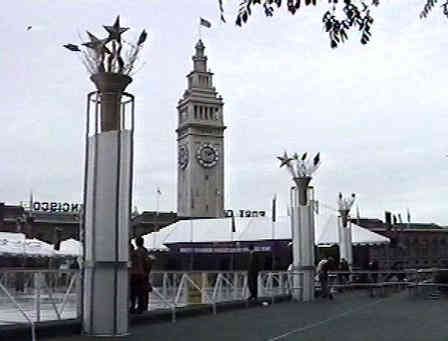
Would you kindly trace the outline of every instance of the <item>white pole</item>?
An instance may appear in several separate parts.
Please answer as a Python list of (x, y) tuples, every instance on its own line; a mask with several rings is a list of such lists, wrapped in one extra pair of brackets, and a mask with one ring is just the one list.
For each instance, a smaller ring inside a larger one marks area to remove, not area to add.
[(158, 225), (159, 207), (159, 198), (161, 194), (160, 190), (161, 189), (157, 188), (156, 197), (156, 210), (155, 225), (155, 229), (153, 232), (153, 249), (155, 250), (157, 246), (156, 245), (157, 233), (159, 229), (158, 230)]
[(194, 220), (190, 219), (190, 238), (191, 248), (190, 265), (190, 270), (193, 270), (194, 264), (194, 247), (193, 243), (194, 237), (194, 230), (193, 221)]
[(347, 223), (347, 227), (344, 227), (342, 221), (342, 217), (338, 217), (338, 233), (339, 241), (338, 246), (339, 244), (340, 259), (344, 258), (347, 262), (351, 270), (353, 263), (352, 240), (352, 231), (350, 222)]

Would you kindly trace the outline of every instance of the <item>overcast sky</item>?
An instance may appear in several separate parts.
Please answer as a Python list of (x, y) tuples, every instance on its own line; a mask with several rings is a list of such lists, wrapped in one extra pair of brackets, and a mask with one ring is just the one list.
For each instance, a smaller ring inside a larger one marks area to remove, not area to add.
[(217, 0), (142, 0), (138, 1), (68, 0), (14, 0), (4, 5), (0, 17), (2, 40), (0, 69), (2, 98), (1, 109), (2, 124), (0, 201), (15, 204), (28, 199), (31, 189), (37, 201), (82, 202), (86, 94), (95, 88), (77, 55), (61, 47), (66, 43), (81, 43), (86, 29), (102, 37), (107, 35), (101, 25), (111, 25), (120, 13), (122, 26), (133, 28), (122, 36), (132, 42), (144, 27), (150, 35), (140, 58), (141, 68), (127, 90), (136, 96), (134, 204), (140, 210), (156, 210), (156, 188), (161, 188), (160, 211), (176, 211), (176, 180), (177, 160), (176, 129), (177, 119), (176, 104), (186, 87), (186, 76), (192, 69), (191, 57), (198, 38), (198, 19), (200, 15), (212, 23), (212, 29), (203, 28), (202, 35), (216, 88), (224, 99), (225, 143), (225, 208), (232, 209), (270, 210), (272, 196), (277, 192), (280, 214), (285, 214), (292, 180), (276, 159), (283, 151), (315, 154), (320, 151), (322, 164), (312, 181), (318, 199), (327, 206), (336, 208), (337, 193), (357, 193), (360, 216), (384, 218), (384, 209), (405, 215), (408, 206), (414, 222), (433, 222), (447, 226), (448, 161), (446, 81), (448, 73), (446, 54), (448, 21), (437, 8), (424, 22), (418, 16), (424, 0), (383, 1), (374, 14), (373, 38), (369, 46), (361, 46), (357, 34), (351, 34), (349, 42), (333, 51), (322, 28), (321, 16), (326, 8), (326, 0), (321, 7), (301, 9), (295, 16), (288, 15), (283, 7), (274, 18), (265, 18), (260, 8), (242, 29), (233, 24), (239, 0), (227, 1), (225, 7), (228, 24), (220, 24)]

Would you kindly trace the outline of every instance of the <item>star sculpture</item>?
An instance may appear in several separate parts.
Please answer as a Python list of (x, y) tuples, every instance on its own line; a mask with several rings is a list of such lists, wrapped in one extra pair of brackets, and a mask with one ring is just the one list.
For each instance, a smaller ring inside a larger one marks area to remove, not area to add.
[[(299, 177), (310, 177), (316, 170), (320, 164), (320, 152), (315, 156), (312, 161), (310, 160), (306, 160), (307, 156), (306, 152), (300, 157), (296, 152), (290, 158), (285, 150), (283, 156), (276, 157), (281, 161), (280, 168), (286, 165), (288, 170), (294, 178)], [(296, 161), (293, 163), (290, 161)]]
[(113, 26), (103, 26), (105, 29), (109, 34), (109, 40), (116, 40), (117, 42), (121, 43), (121, 34), (122, 34), (128, 30), (130, 29), (128, 28), (120, 27), (120, 18), (121, 17), (117, 16), (116, 20)]
[(84, 43), (82, 45), (92, 49), (96, 51), (98, 53), (106, 53), (110, 54), (110, 52), (106, 45), (109, 42), (109, 38), (103, 39), (99, 39), (91, 33), (88, 30), (87, 33), (90, 39), (90, 42)]
[[(63, 47), (73, 52), (82, 52), (83, 61), (89, 73), (94, 74), (101, 72), (106, 72), (129, 75), (134, 68), (139, 52), (148, 36), (147, 32), (143, 30), (140, 35), (136, 44), (127, 44), (130, 46), (124, 46), (122, 42), (121, 35), (130, 28), (120, 26), (120, 16), (117, 16), (113, 25), (109, 26), (103, 26), (108, 33), (108, 37), (102, 39), (98, 38), (93, 34), (87, 31), (89, 41), (81, 44), (88, 49), (85, 51), (80, 51), (81, 46), (74, 44), (65, 44)], [(122, 49), (125, 49), (126, 54), (122, 57)]]
[(289, 162), (293, 160), (292, 158), (288, 157), (287, 153), (285, 150), (283, 157), (277, 157), (281, 162), (280, 167), (284, 167), (282, 166), (287, 165), (288, 167)]

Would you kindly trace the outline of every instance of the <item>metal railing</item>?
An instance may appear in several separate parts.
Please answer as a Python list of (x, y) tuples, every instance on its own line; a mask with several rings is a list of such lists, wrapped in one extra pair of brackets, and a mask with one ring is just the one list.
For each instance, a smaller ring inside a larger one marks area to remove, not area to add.
[(5, 323), (23, 323), (27, 321), (37, 322), (49, 320), (59, 320), (79, 317), (80, 313), (79, 299), (80, 281), (80, 274), (78, 270), (8, 270), (0, 273), (0, 322)]
[(259, 273), (258, 280), (258, 292), (261, 297), (268, 297), (271, 299), (271, 303), (275, 303), (275, 297), (285, 295), (292, 295), (301, 297), (302, 290), (303, 284), (303, 272), (289, 271), (264, 271)]
[[(80, 318), (81, 275), (78, 270), (8, 270), (0, 273), (0, 323), (24, 323), (30, 326), (34, 339), (34, 323), (44, 321)], [(152, 291), (149, 295), (149, 310), (170, 310), (172, 314), (172, 322), (176, 321), (176, 312), (184, 307), (197, 305), (208, 306), (216, 313), (218, 303), (244, 301), (249, 297), (247, 271), (152, 271), (150, 277)], [(387, 287), (402, 289), (408, 287), (428, 286), (441, 287), (432, 281), (438, 269), (414, 270), (397, 271), (367, 271), (329, 272), (329, 285), (334, 289), (356, 288), (383, 289)], [(274, 303), (276, 298), (284, 295), (301, 297), (303, 273), (288, 271), (261, 271), (258, 277), (258, 296)], [(319, 284), (316, 280), (316, 287), (319, 292)]]
[[(329, 285), (332, 290), (343, 290), (349, 288), (368, 288), (371, 295), (378, 293), (385, 296), (389, 290), (398, 291), (408, 289), (410, 296), (421, 296), (420, 293), (426, 296), (439, 290), (448, 291), (448, 284), (441, 283), (438, 277), (441, 272), (448, 272), (448, 269), (430, 268), (432, 269), (417, 269), (395, 270), (371, 271), (335, 271), (329, 272)], [(317, 281), (317, 291), (319, 291), (320, 284)]]

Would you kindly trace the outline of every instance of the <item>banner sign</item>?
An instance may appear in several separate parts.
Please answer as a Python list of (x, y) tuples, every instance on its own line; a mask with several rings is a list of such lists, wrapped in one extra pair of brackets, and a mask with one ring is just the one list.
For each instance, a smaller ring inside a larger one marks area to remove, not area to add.
[(82, 206), (81, 204), (70, 203), (64, 202), (65, 203), (59, 202), (33, 202), (33, 208), (32, 206), (33, 211), (54, 212), (66, 212), (79, 213)]
[[(233, 248), (229, 247), (206, 247), (204, 248), (181, 248), (180, 247), (179, 252), (184, 253), (244, 253), (249, 252), (249, 248), (247, 247), (237, 247)], [(271, 247), (269, 246), (256, 246), (255, 248), (254, 246), (254, 251), (261, 252), (267, 252), (271, 251)]]
[(224, 213), (225, 213), (225, 217), (233, 217), (231, 216), (240, 217), (265, 217), (266, 215), (266, 211), (262, 210), (225, 210)]

